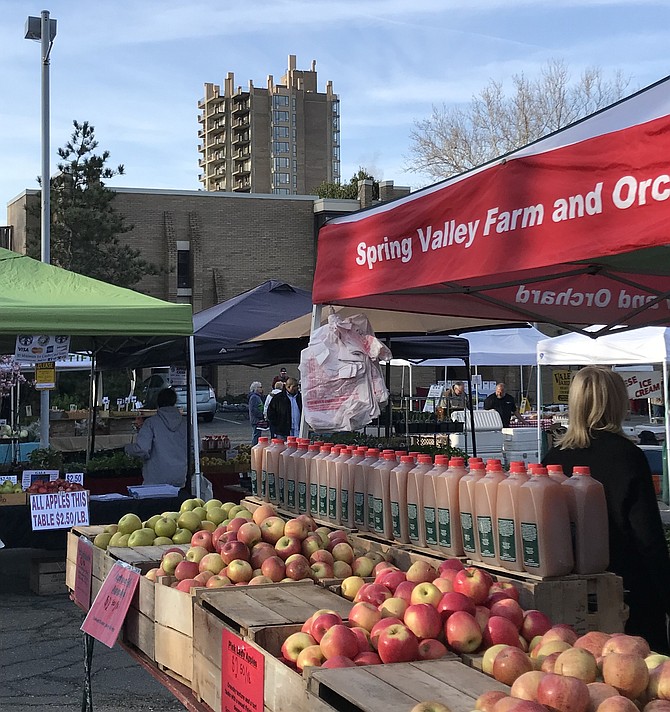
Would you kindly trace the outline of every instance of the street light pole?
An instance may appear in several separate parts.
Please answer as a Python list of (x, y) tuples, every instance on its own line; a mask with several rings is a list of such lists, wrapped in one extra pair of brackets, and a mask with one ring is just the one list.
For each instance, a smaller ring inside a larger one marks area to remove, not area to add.
[[(39, 18), (29, 17), (26, 24), (25, 39), (40, 40), (41, 44), (41, 261), (50, 264), (50, 108), (50, 86), (49, 77), (50, 53), (56, 33), (56, 20), (51, 20), (49, 11), (43, 10)], [(49, 446), (49, 391), (45, 389), (40, 392), (40, 447), (45, 448)]]

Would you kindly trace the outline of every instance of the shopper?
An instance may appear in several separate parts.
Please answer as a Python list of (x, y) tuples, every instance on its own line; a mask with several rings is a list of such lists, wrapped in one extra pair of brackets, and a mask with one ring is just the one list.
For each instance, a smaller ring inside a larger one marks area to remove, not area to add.
[(288, 378), (288, 374), (286, 368), (282, 367), (280, 370), (279, 374), (274, 377), (272, 383), (272, 388), (274, 389), (277, 383), (281, 381), (284, 385)]
[(125, 446), (126, 454), (141, 458), (143, 462), (143, 484), (168, 484), (181, 488), (185, 486), (188, 468), (187, 445), (187, 422), (175, 405), (177, 396), (172, 388), (161, 389), (157, 396), (157, 413), (144, 421), (140, 428), (135, 441)]
[(261, 382), (255, 381), (250, 384), (250, 391), (248, 401), (248, 410), (252, 433), (252, 446), (256, 445), (261, 434), (261, 426), (265, 426), (263, 411), (263, 388)]
[(300, 433), (300, 426), (302, 403), (298, 382), (293, 378), (288, 378), (284, 389), (273, 397), (268, 407), (268, 419), (271, 430), (277, 437), (285, 438), (290, 435), (298, 437)]
[(445, 398), (449, 409), (449, 413), (460, 410), (464, 410), (469, 407), (469, 399), (462, 381), (455, 381), (451, 387), (445, 391)]
[(484, 402), (484, 410), (496, 410), (499, 414), (502, 421), (503, 427), (509, 427), (512, 415), (516, 416), (519, 420), (523, 419), (512, 396), (506, 393), (506, 389), (505, 384), (501, 382), (496, 385), (495, 392), (489, 395)]
[(618, 374), (605, 367), (588, 366), (576, 373), (570, 386), (568, 402), (569, 424), (565, 435), (556, 447), (552, 448), (543, 460), (543, 464), (561, 464), (566, 475), (571, 475), (574, 466), (589, 466), (592, 476), (604, 485), (608, 508), (610, 557), (609, 570), (622, 577), (630, 612), (626, 627), (626, 633), (643, 636), (655, 652), (669, 654), (666, 614), (670, 612), (670, 561), (649, 465), (643, 452), (623, 434), (622, 422), (627, 413), (629, 404), (625, 384)]

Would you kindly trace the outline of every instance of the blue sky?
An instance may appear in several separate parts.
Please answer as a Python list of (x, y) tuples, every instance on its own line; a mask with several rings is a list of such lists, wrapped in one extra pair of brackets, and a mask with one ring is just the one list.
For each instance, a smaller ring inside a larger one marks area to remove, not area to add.
[(432, 105), (465, 103), (493, 78), (509, 86), (515, 72), (535, 77), (549, 59), (563, 59), (576, 79), (585, 67), (599, 66), (607, 77), (618, 70), (631, 77), (631, 89), (647, 85), (670, 73), (670, 3), (666, 0), (412, 0), (247, 0), (246, 4), (212, 0), (86, 0), (54, 0), (41, 6), (21, 0), (0, 0), (0, 206), (0, 210), (25, 188), (37, 188), (36, 177), (40, 171), (40, 46), (23, 38), (26, 17), (47, 8), (58, 22), (58, 33), (51, 57), (51, 114), (52, 170), (56, 162), (56, 149), (70, 137), (73, 119), (92, 122), (101, 148), (111, 151), (110, 165), (125, 164), (126, 175), (114, 179), (109, 185), (143, 188), (198, 189), (197, 106), (205, 82), (222, 84), (227, 71), (234, 72), (236, 85), (265, 86), (268, 73), (278, 81), (286, 69), (288, 54), (296, 54), (298, 68), (307, 69), (315, 58), (320, 91), (330, 79), (341, 100), (341, 173), (346, 180), (362, 165), (379, 178), (418, 188), (428, 180), (404, 170), (413, 122), (429, 116)]

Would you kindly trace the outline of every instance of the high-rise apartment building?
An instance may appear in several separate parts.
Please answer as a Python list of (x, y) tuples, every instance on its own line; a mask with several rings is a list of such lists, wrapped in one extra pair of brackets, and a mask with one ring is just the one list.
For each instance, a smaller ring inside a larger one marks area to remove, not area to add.
[(229, 72), (225, 80), (223, 94), (219, 85), (205, 83), (205, 97), (199, 103), (200, 142), (199, 147), (201, 173), (199, 178), (206, 191), (289, 194), (310, 194), (323, 181), (340, 182), (340, 116), (339, 97), (333, 92), (332, 81), (327, 82), (325, 92), (317, 92), (316, 62), (312, 61), (310, 70), (296, 70), (296, 57), (289, 54), (287, 71), (279, 84), (275, 84), (272, 75), (268, 76), (267, 88), (255, 88), (250, 80), (248, 90), (234, 86), (234, 73)]

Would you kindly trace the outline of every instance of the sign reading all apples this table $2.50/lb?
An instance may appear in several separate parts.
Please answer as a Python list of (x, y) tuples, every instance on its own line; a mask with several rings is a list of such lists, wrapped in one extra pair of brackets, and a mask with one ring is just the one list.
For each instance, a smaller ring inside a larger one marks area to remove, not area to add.
[(85, 490), (72, 492), (61, 492), (30, 495), (31, 523), (33, 531), (44, 530), (70, 528), (74, 526), (89, 526), (89, 493)]

